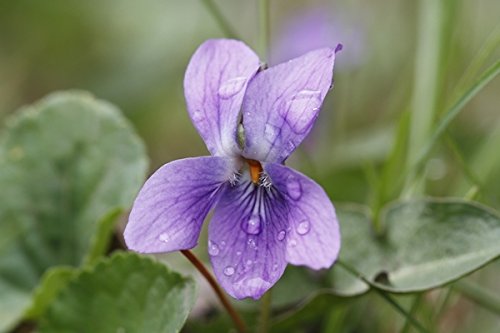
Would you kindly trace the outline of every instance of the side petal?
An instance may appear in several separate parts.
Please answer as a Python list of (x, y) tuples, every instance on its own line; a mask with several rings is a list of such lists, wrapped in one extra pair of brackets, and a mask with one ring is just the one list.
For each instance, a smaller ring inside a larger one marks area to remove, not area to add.
[(217, 157), (198, 157), (178, 160), (166, 164), (156, 171), (146, 182), (134, 202), (124, 234), (126, 244), (129, 249), (143, 253), (158, 253), (191, 248), (196, 246), (202, 224), (206, 216), (223, 189), (223, 185), (234, 173), (233, 160)]
[(273, 67), (258, 73), (249, 84), (243, 103), (243, 125), (245, 133), (245, 157), (261, 161), (274, 162), (283, 162), (295, 149), (309, 133), (317, 117), (324, 99), (332, 84), (333, 69), (335, 56), (335, 49), (325, 48), (312, 51), (300, 57)]
[(260, 65), (257, 55), (248, 47), (240, 41), (224, 39), (215, 39), (204, 42), (196, 51), (189, 62), (184, 79), (184, 88), (188, 111), (192, 121), (203, 139), (212, 155), (223, 156), (233, 156), (239, 151), (237, 140), (237, 129), (242, 101), (250, 78), (255, 74)]
[(322, 188), (312, 180), (304, 175), (290, 168), (279, 164), (269, 163), (263, 167), (268, 174), (272, 183), (282, 194), (286, 199), (288, 209), (289, 227), (287, 235), (287, 252), (286, 257), (288, 262), (295, 265), (304, 265), (314, 269), (327, 268), (331, 266), (337, 258), (340, 248), (340, 235), (339, 226), (333, 205)]
[(232, 297), (239, 299), (250, 297), (258, 300), (281, 277), (287, 264), (285, 235), (286, 231), (286, 207), (283, 199), (275, 190), (257, 186), (250, 182), (244, 182), (233, 187), (228, 187), (217, 204), (214, 215), (208, 229), (209, 242), (208, 249), (215, 274), (219, 282)]

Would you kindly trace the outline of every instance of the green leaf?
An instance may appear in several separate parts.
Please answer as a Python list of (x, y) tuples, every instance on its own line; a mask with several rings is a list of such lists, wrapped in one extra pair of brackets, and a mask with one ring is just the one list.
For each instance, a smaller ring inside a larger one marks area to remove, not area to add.
[[(10, 119), (0, 141), (0, 233), (0, 324), (0, 332), (13, 325), (31, 302), (31, 294), (48, 268), (58, 265), (79, 266), (96, 241), (91, 239), (98, 230), (98, 221), (112, 210), (128, 208), (142, 183), (147, 164), (143, 145), (119, 110), (105, 102), (97, 100), (88, 94), (79, 92), (55, 93), (33, 105), (23, 109)], [(104, 247), (95, 245), (102, 254)], [(97, 248), (92, 256), (96, 256)]]
[(112, 333), (121, 332), (136, 333), (178, 332), (182, 327), (194, 303), (196, 290), (194, 281), (168, 269), (165, 265), (148, 258), (139, 256), (135, 254), (123, 252), (101, 261), (92, 269), (81, 272), (59, 295), (42, 318), (40, 328), (40, 332), (75, 332)]
[(35, 290), (33, 294), (32, 303), (30, 307), (26, 312), (24, 318), (33, 320), (39, 318), (45, 311), (50, 304), (59, 293), (68, 284), (71, 279), (75, 277), (78, 271), (72, 267), (59, 266), (49, 269), (43, 276), (42, 280), (39, 285)]
[[(344, 295), (355, 295), (369, 290), (366, 282), (381, 289), (393, 292), (415, 292), (434, 288), (450, 282), (474, 271), (494, 259), (500, 256), (500, 216), (484, 207), (477, 204), (460, 200), (434, 200), (429, 199), (398, 202), (387, 208), (382, 217), (385, 234), (383, 238), (376, 237), (368, 214), (360, 209), (344, 209), (339, 212), (342, 235), (342, 246), (339, 260), (344, 266), (337, 264), (331, 272), (334, 292)], [(349, 267), (352, 272), (347, 272), (345, 267)], [(354, 275), (359, 272), (361, 279)]]
[(116, 220), (122, 213), (122, 208), (117, 208), (110, 211), (99, 221), (98, 226), (97, 232), (93, 236), (91, 240), (91, 247), (86, 256), (85, 263), (91, 264), (98, 260), (108, 247), (114, 230)]

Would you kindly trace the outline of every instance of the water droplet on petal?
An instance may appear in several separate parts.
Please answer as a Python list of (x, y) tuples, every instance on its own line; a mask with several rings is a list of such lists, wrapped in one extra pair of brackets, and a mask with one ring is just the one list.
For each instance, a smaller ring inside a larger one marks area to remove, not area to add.
[(235, 271), (234, 267), (230, 266), (228, 266), (223, 270), (225, 271), (223, 271), (226, 276), (232, 276), (235, 272)]
[(274, 263), (273, 268), (272, 270), (275, 271), (278, 269), (278, 264), (276, 263)]
[(245, 84), (247, 80), (245, 77), (237, 77), (228, 80), (221, 84), (218, 91), (219, 96), (224, 99), (227, 99), (235, 95), (241, 91)]
[(287, 183), (286, 185), (288, 193), (288, 194), (292, 199), (297, 200), (302, 196), (302, 188), (300, 183), (297, 179), (292, 176), (287, 179)]
[(208, 250), (209, 254), (212, 256), (216, 256), (218, 255), (220, 251), (219, 247), (215, 242), (209, 241)]
[(297, 233), (300, 235), (304, 235), (308, 233), (310, 229), (310, 225), (309, 221), (305, 220), (302, 220), (297, 226)]
[(321, 92), (316, 90), (302, 90), (295, 95), (290, 101), (287, 109), (283, 112), (286, 112), (286, 120), (296, 133), (304, 133), (310, 128), (317, 115), (322, 102), (321, 96)]
[(167, 243), (170, 239), (169, 235), (166, 233), (161, 233), (159, 236), (159, 240), (163, 242)]
[(291, 239), (289, 243), (290, 246), (293, 247), (297, 246), (297, 241), (295, 239)]
[(277, 235), (277, 239), (280, 241), (283, 241), (286, 235), (286, 231), (284, 230), (280, 230), (282, 231), (279, 231)]
[(237, 251), (236, 254), (238, 256), (239, 256), (243, 253), (241, 251)]
[(249, 247), (256, 249), (257, 248), (256, 243), (254, 239), (250, 238), (251, 239), (248, 239), (247, 243)]
[(198, 109), (196, 110), (195, 110), (191, 113), (192, 119), (194, 122), (198, 122), (204, 119), (204, 115), (202, 111)]
[(221, 241), (220, 245), (222, 249), (223, 248), (224, 248), (226, 244), (226, 242), (225, 241)]
[(261, 229), (261, 219), (259, 215), (252, 215), (246, 223), (244, 223), (243, 227), (245, 232), (252, 235), (256, 235), (260, 233)]
[(277, 127), (268, 123), (266, 123), (264, 130), (264, 134), (269, 143), (273, 143), (276, 139), (279, 133), (280, 133), (280, 129)]
[(251, 278), (241, 279), (233, 284), (235, 293), (241, 298), (245, 295), (251, 295), (262, 294), (271, 287), (272, 283), (263, 279), (259, 277), (255, 277)]

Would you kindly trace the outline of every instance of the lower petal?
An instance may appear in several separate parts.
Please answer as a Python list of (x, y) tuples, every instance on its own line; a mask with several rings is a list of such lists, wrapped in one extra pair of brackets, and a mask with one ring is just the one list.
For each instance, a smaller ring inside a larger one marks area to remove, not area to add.
[(126, 244), (129, 249), (144, 253), (158, 253), (192, 248), (196, 246), (202, 224), (206, 216), (224, 188), (223, 184), (227, 182), (234, 174), (233, 160), (217, 157), (198, 157), (178, 160), (166, 164), (156, 171), (146, 182), (134, 202), (124, 234)]
[(256, 299), (260, 298), (282, 275), (286, 267), (286, 244), (285, 240), (286, 226), (286, 208), (283, 198), (275, 189), (262, 187), (247, 181), (232, 187), (228, 187), (221, 197), (209, 226), (209, 253), (216, 277), (225, 290), (232, 296), (238, 299), (249, 297)]
[(273, 184), (286, 199), (288, 209), (289, 225), (287, 236), (287, 250), (286, 257), (288, 262), (295, 265), (304, 265), (314, 269), (329, 268), (337, 258), (340, 248), (340, 233), (339, 226), (333, 205), (323, 189), (311, 179), (292, 169), (280, 164), (269, 163), (264, 166), (264, 170), (268, 173)]

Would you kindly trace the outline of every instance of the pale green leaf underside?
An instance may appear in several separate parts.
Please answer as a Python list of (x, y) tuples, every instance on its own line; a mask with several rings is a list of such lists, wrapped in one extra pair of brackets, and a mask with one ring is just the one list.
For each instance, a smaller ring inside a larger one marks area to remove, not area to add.
[[(342, 247), (340, 255), (340, 261), (357, 272), (372, 285), (393, 292), (415, 292), (437, 287), (455, 280), (479, 268), (500, 255), (500, 218), (493, 212), (477, 204), (460, 200), (408, 200), (394, 204), (389, 207), (382, 218), (386, 229), (385, 238), (376, 238), (370, 220), (365, 211), (357, 209), (346, 209), (339, 211), (342, 234)], [(340, 295), (353, 295), (362, 293), (368, 290), (368, 285), (352, 273), (337, 265), (332, 271), (334, 290)]]

